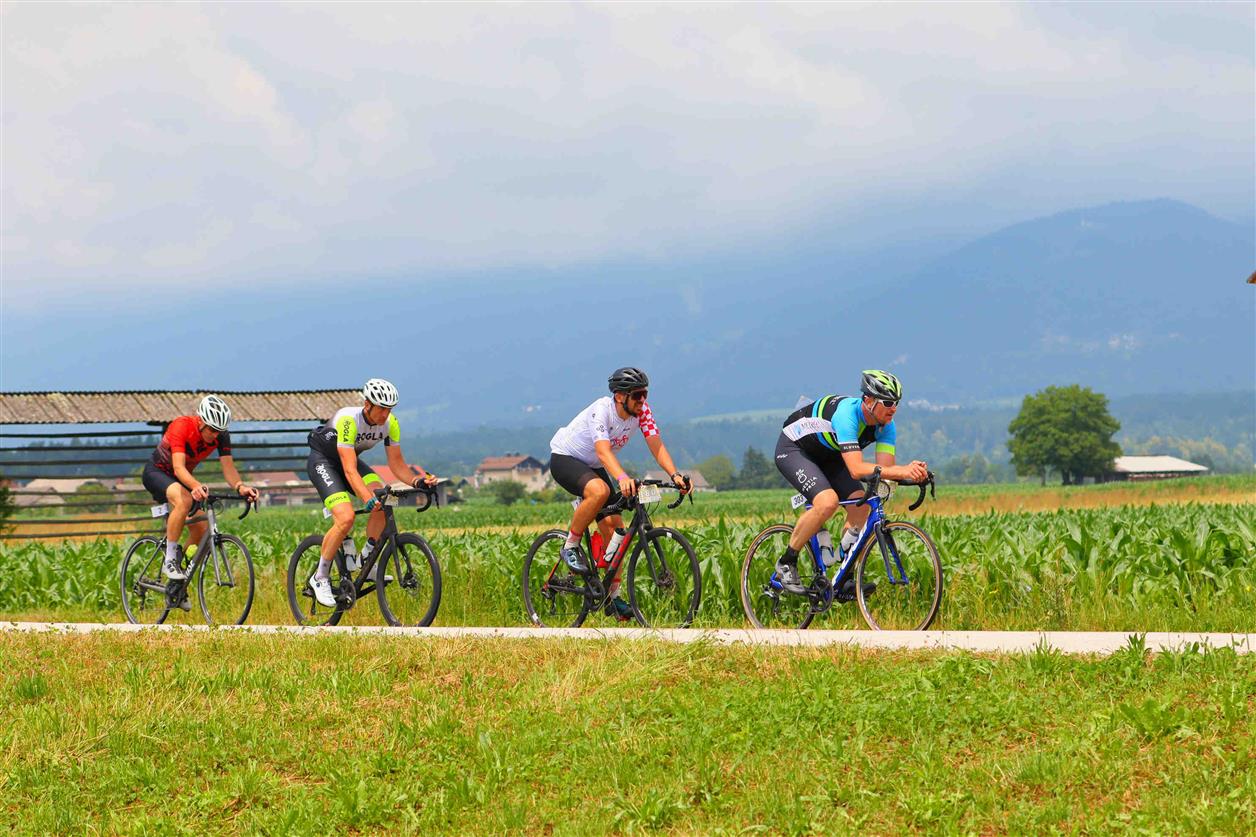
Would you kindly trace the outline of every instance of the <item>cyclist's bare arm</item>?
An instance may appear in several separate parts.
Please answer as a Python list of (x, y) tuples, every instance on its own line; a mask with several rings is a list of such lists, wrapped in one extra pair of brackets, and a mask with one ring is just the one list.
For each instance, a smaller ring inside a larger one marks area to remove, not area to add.
[(864, 460), (860, 451), (848, 451), (842, 453), (842, 457), (850, 474), (857, 479), (863, 480), (872, 476), (875, 467), (881, 466), (883, 478), (894, 480), (920, 481), (927, 477), (927, 464), (917, 460), (903, 466), (895, 465), (895, 454), (877, 452), (875, 465)]
[(610, 441), (602, 440), (597, 440), (594, 445), (595, 451), (600, 461), (613, 481), (617, 481), (620, 492), (627, 496), (634, 496), (636, 492), (636, 486), (634, 480), (620, 478), (626, 475), (626, 471), (619, 462), (612, 449)]
[[(395, 474), (406, 474), (411, 473), (411, 467), (405, 461), (400, 445), (391, 445), (386, 447), (386, 456), (390, 470)], [(416, 465), (412, 467), (419, 472), (419, 476), (412, 484), (420, 481), (425, 485), (433, 485), (438, 479), (420, 466)]]
[(657, 463), (682, 492), (688, 492), (688, 486), (670, 476), (678, 472), (674, 463), (660, 436), (656, 435), (645, 438), (646, 442)]
[(337, 447), (337, 452), (341, 462), (343, 472), (350, 487), (358, 498), (364, 503), (370, 502), (373, 497), (372, 493), (368, 490), (362, 478), (357, 469), (357, 454), (353, 447)]
[(187, 455), (180, 451), (173, 451), (171, 457), (172, 469), (176, 478), (184, 486), (190, 491), (194, 500), (204, 500), (208, 495), (208, 488), (198, 481), (186, 467), (187, 461)]
[(255, 500), (258, 493), (255, 489), (245, 484), (235, 465), (232, 455), (220, 455), (219, 457), (227, 484), (243, 496), (251, 500)]

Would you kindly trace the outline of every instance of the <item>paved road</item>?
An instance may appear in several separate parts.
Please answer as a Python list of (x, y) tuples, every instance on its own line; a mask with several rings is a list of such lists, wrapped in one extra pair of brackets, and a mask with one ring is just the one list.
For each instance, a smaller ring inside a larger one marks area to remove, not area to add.
[[(646, 630), (637, 628), (573, 629), (510, 627), (443, 627), (421, 628), (355, 627), (311, 628), (251, 625), (216, 629), (261, 633), (289, 633), (303, 635), (346, 634), (463, 638), (506, 638), (610, 640), (653, 639), (676, 642), (710, 641), (725, 644), (744, 644), (817, 647), (840, 645), (899, 650), (961, 649), (982, 652), (1026, 652), (1045, 645), (1066, 653), (1107, 655), (1127, 645), (1132, 632), (936, 632), (815, 630), (811, 631), (718, 629), (714, 630)], [(1256, 652), (1256, 634), (1150, 632), (1143, 635), (1149, 651), (1178, 650), (1193, 643), (1214, 647), (1233, 647), (1240, 653)], [(140, 630), (207, 631), (206, 626), (166, 626), (150, 627), (124, 624), (0, 622), (0, 630), (32, 632), (89, 633), (102, 631), (131, 632)]]

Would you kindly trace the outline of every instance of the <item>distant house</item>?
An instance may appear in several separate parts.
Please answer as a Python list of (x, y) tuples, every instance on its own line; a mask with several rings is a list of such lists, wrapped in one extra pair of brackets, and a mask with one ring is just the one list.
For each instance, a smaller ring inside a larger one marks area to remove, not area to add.
[[(63, 506), (67, 498), (75, 494), (78, 489), (87, 484), (102, 485), (100, 480), (92, 478), (40, 478), (32, 480), (20, 488), (23, 494), (18, 494), (13, 497), (14, 505), (21, 507)], [(34, 494), (24, 492), (40, 492)]]
[[(695, 469), (690, 469), (680, 468), (680, 472), (689, 477), (693, 486), (695, 492), (715, 492), (717, 489), (708, 482), (701, 472)], [(667, 483), (671, 483), (671, 476), (659, 471), (647, 471), (644, 476), (644, 479), (651, 480), (661, 480)]]
[(317, 492), (308, 480), (302, 479), (296, 471), (254, 471), (242, 475), (246, 483), (259, 490), (261, 504), (271, 506), (298, 506), (303, 504), (320, 502)]
[(546, 466), (534, 457), (515, 453), (502, 456), (487, 457), (477, 466), (474, 476), (475, 487), (482, 487), (496, 481), (512, 481), (522, 483), (528, 490), (537, 491), (546, 488), (549, 480)]
[(1207, 473), (1210, 468), (1175, 457), (1164, 455), (1154, 456), (1122, 456), (1115, 459), (1112, 471), (1106, 476), (1105, 481), (1134, 481), (1196, 476)]

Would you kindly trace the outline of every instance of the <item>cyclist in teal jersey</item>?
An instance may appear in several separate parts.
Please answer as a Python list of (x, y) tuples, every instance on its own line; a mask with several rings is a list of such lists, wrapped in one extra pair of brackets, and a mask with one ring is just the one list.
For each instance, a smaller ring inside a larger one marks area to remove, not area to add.
[[(850, 396), (828, 396), (803, 405), (786, 419), (777, 445), (775, 461), (784, 478), (809, 500), (811, 507), (800, 518), (776, 567), (786, 592), (804, 593), (797, 574), (798, 551), (823, 528), (839, 507), (839, 501), (864, 496), (860, 480), (870, 477), (878, 465), (885, 479), (919, 481), (927, 478), (927, 463), (918, 460), (902, 466), (896, 464), (896, 429), (893, 421), (903, 394), (900, 379), (883, 370), (864, 370), (861, 382), (862, 398)], [(868, 506), (849, 505), (845, 507), (847, 528), (840, 545), (844, 551), (853, 546), (869, 514)], [(863, 460), (862, 449), (875, 444), (875, 464)], [(853, 579), (840, 594), (853, 597)]]
[[(371, 379), (363, 386), (363, 406), (340, 409), (329, 422), (309, 433), (310, 452), (307, 462), (307, 474), (330, 512), (332, 523), (321, 545), (319, 566), (309, 582), (318, 602), (328, 608), (336, 604), (330, 581), (330, 571), (336, 552), (353, 529), (355, 518), (351, 499), (355, 496), (373, 513), (368, 516), (367, 541), (361, 553), (362, 561), (367, 558), (387, 521), (370, 486), (383, 484), (380, 478), (359, 455), (383, 441), (389, 468), (395, 476), (410, 473), (401, 450), (399, 424), (392, 411), (400, 399), (395, 386), (384, 379)], [(434, 485), (438, 478), (418, 467), (420, 475), (412, 480), (412, 486)]]

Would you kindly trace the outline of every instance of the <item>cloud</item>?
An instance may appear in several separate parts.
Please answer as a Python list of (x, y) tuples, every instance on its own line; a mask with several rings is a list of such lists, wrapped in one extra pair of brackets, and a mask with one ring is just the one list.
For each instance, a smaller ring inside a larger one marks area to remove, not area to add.
[[(1169, 194), (1224, 210), (1252, 205), (1253, 64), (1251, 50), (1206, 48), (1219, 29), (1252, 33), (1251, 10), (1162, 6), (1123, 14), (1019, 5), (873, 6), (643, 6), (638, 4), (493, 6), (411, 5), (21, 5), (5, 7), (3, 39), (3, 260), (8, 288), (63, 278), (157, 283), (178, 276), (242, 280), (275, 275), (407, 275), (630, 258), (661, 258), (781, 239), (826, 216), (837, 235), (857, 238), (876, 224), (893, 227), (881, 203), (981, 195), (987, 210), (1031, 214), (1093, 201)], [(1155, 21), (1173, 20), (1171, 38)]]

